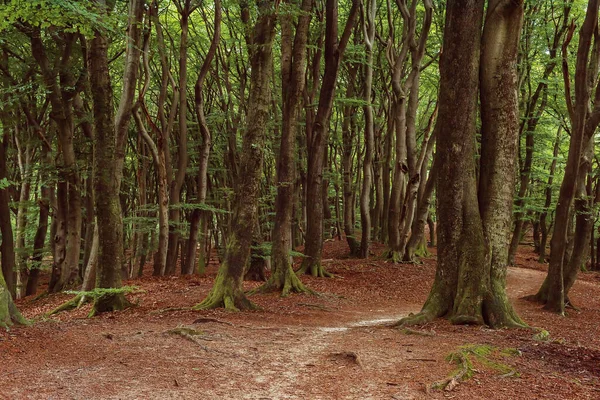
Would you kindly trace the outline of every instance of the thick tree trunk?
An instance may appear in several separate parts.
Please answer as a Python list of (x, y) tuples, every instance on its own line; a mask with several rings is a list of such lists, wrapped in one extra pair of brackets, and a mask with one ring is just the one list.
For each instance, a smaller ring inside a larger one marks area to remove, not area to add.
[(3, 328), (7, 329), (14, 324), (25, 325), (28, 323), (27, 321), (21, 314), (14, 303), (10, 292), (7, 287), (3, 275), (0, 270), (0, 328)]
[[(251, 73), (249, 105), (246, 130), (244, 134), (240, 168), (245, 173), (239, 175), (236, 184), (233, 213), (233, 225), (228, 239), (223, 262), (220, 267), (211, 292), (196, 308), (201, 309), (224, 307), (231, 310), (256, 308), (245, 296), (242, 285), (246, 266), (250, 256), (254, 227), (257, 218), (259, 189), (262, 172), (266, 126), (271, 104), (270, 95), (270, 81), (272, 65), (272, 49), (275, 32), (277, 6), (266, 0), (257, 0), (259, 14), (252, 36), (249, 40)], [(249, 24), (250, 12), (246, 5), (242, 10), (242, 22)]]
[(512, 207), (514, 199), (515, 180), (505, 178), (514, 176), (516, 171), (516, 155), (518, 150), (519, 120), (517, 85), (517, 54), (523, 18), (523, 1), (505, 0), (489, 0), (482, 42), (482, 50), (480, 75), (482, 135), (479, 189), (479, 207), (483, 224), (487, 255), (485, 261), (489, 266), (485, 266), (487, 276), (483, 300), (483, 316), (486, 323), (492, 327), (511, 326), (524, 326), (523, 322), (516, 313), (506, 294), (506, 279), (508, 255), (512, 222)]
[[(482, 42), (480, 36), (484, 4), (483, 0), (451, 1), (447, 3), (446, 24), (444, 34), (444, 50), (440, 63), (440, 105), (436, 132), (438, 136), (436, 163), (438, 169), (438, 265), (435, 280), (429, 296), (420, 314), (402, 320), (400, 324), (406, 325), (425, 322), (439, 316), (448, 316), (454, 323), (487, 324), (493, 327), (523, 325), (507, 299), (505, 291), (506, 264), (514, 186), (506, 183), (505, 177), (514, 174), (518, 127), (518, 106), (516, 88), (516, 60), (523, 10), (522, 3), (505, 0), (490, 1)], [(476, 103), (479, 79), (481, 80), (482, 132), (481, 178), (478, 196), (474, 157), (476, 149), (475, 144)], [(481, 66), (479, 71), (479, 57), (480, 43), (482, 43)], [(455, 86), (457, 81), (462, 82), (460, 87)]]

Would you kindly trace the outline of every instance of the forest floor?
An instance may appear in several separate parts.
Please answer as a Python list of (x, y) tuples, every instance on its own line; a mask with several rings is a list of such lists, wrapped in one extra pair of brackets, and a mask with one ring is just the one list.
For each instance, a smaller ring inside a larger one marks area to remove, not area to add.
[[(128, 296), (138, 307), (89, 319), (90, 305), (48, 318), (39, 318), (71, 296), (59, 293), (34, 301), (25, 298), (17, 303), (26, 316), (39, 322), (0, 333), (0, 399), (415, 399), (600, 399), (600, 274), (582, 273), (570, 298), (580, 309), (562, 317), (543, 311), (540, 306), (519, 298), (536, 292), (545, 277), (545, 268), (528, 246), (521, 247), (516, 268), (509, 268), (508, 292), (522, 318), (532, 326), (548, 330), (549, 335), (531, 330), (492, 330), (481, 327), (453, 326), (442, 319), (407, 332), (385, 325), (420, 310), (433, 280), (436, 264), (433, 256), (419, 265), (392, 265), (377, 257), (367, 260), (348, 259), (346, 242), (326, 242), (324, 263), (337, 277), (330, 279), (301, 278), (321, 295), (295, 295), (283, 299), (274, 294), (252, 296), (252, 300), (262, 307), (261, 311), (239, 313), (216, 311), (165, 310), (191, 307), (203, 299), (211, 287), (217, 266), (211, 265), (206, 276), (153, 278), (149, 276), (127, 282), (142, 290)], [(432, 384), (453, 377), (461, 368), (447, 357), (457, 351), (473, 362), (473, 377), (446, 390), (431, 389)], [(383, 249), (375, 245), (374, 252), (380, 254)], [(258, 283), (246, 282), (248, 290)]]

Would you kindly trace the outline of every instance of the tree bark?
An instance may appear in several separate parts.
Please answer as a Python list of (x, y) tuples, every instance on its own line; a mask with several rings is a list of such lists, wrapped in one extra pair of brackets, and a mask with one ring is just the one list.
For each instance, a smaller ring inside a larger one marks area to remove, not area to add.
[[(563, 279), (567, 232), (569, 223), (569, 211), (573, 202), (579, 170), (579, 163), (581, 156), (590, 97), (589, 76), (588, 71), (589, 52), (592, 40), (597, 24), (599, 0), (589, 0), (585, 18), (580, 31), (575, 74), (575, 104), (571, 104), (570, 92), (566, 93), (569, 112), (571, 118), (572, 126), (569, 150), (563, 181), (560, 189), (551, 243), (550, 262), (547, 279), (548, 283), (548, 294), (545, 309), (564, 315), (565, 299), (564, 283)], [(567, 88), (570, 77), (568, 71), (568, 64), (563, 63), (563, 69), (567, 70), (564, 74)], [(563, 47), (563, 57), (567, 57), (566, 46), (571, 38), (568, 38)]]
[[(257, 0), (259, 15), (249, 43), (251, 75), (249, 105), (246, 130), (244, 134), (240, 168), (245, 173), (239, 175), (236, 184), (233, 213), (233, 224), (227, 243), (223, 262), (220, 267), (212, 289), (206, 298), (194, 308), (205, 309), (223, 307), (230, 310), (251, 309), (256, 307), (245, 296), (242, 285), (245, 271), (250, 255), (255, 222), (257, 218), (259, 189), (262, 172), (266, 129), (265, 125), (270, 112), (270, 81), (272, 65), (272, 48), (275, 35), (276, 15), (279, 4), (266, 0)], [(250, 18), (248, 4), (242, 7), (242, 21), (247, 25)]]
[(306, 200), (308, 205), (307, 210), (307, 224), (305, 248), (305, 255), (299, 273), (322, 277), (332, 276), (321, 266), (321, 260), (323, 244), (323, 166), (325, 150), (327, 143), (329, 127), (329, 123), (337, 81), (339, 66), (349, 40), (359, 10), (359, 0), (353, 0), (351, 9), (342, 36), (338, 40), (338, 0), (326, 0), (325, 57), (325, 67), (319, 99), (319, 103), (312, 130), (307, 132), (307, 149), (308, 153), (307, 170), (307, 183)]
[[(92, 94), (95, 135), (94, 158), (94, 185), (99, 244), (98, 253), (98, 267), (96, 283), (97, 288), (121, 288), (121, 267), (124, 261), (123, 246), (123, 225), (119, 195), (123, 171), (125, 139), (133, 107), (133, 101), (139, 64), (144, 0), (131, 0), (129, 10), (129, 23), (127, 39), (128, 43), (124, 75), (124, 87), (116, 117), (113, 110), (113, 93), (108, 67), (108, 39), (105, 32), (95, 30), (93, 39), (90, 41), (88, 59), (89, 80)], [(123, 309), (129, 305), (123, 294), (118, 292), (104, 294), (95, 300), (93, 313), (101, 313)], [(107, 13), (105, 0), (97, 0), (100, 9)]]
[(304, 90), (307, 60), (306, 47), (313, 4), (313, 0), (303, 0), (301, 6), (300, 13), (294, 36), (291, 16), (284, 16), (281, 22), (282, 34), (281, 64), (282, 68), (282, 82), (287, 82), (282, 87), (282, 96), (283, 102), (281, 138), (277, 168), (277, 195), (275, 201), (275, 219), (272, 237), (273, 241), (271, 255), (271, 274), (268, 280), (257, 292), (280, 291), (282, 296), (286, 296), (291, 293), (300, 293), (308, 290), (294, 273), (290, 256), (292, 249), (292, 221), (294, 206), (294, 202), (296, 170), (295, 158), (296, 142), (296, 134), (298, 127), (298, 113), (302, 94)]
[[(487, 324), (493, 327), (524, 325), (508, 301), (505, 291), (506, 259), (510, 229), (514, 184), (506, 184), (506, 177), (514, 174), (518, 127), (518, 104), (516, 88), (516, 60), (523, 13), (523, 3), (507, 0), (492, 0), (489, 4), (483, 38), (480, 39), (484, 4), (482, 0), (462, 1), (449, 0), (447, 6), (443, 51), (440, 62), (440, 83), (439, 114), (436, 127), (438, 140), (436, 157), (438, 205), (438, 265), (433, 286), (421, 313), (399, 322), (404, 325), (426, 322), (440, 316), (448, 316), (454, 324)], [(478, 83), (481, 83), (482, 149), (479, 190), (478, 194), (475, 158), (475, 130)], [(482, 45), (480, 62), (480, 42)]]

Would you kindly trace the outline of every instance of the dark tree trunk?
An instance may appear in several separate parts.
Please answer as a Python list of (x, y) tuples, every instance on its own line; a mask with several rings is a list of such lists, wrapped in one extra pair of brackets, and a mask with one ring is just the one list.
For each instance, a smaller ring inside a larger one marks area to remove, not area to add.
[(353, 28), (359, 8), (359, 0), (353, 0), (349, 16), (343, 33), (338, 44), (338, 9), (337, 0), (326, 0), (325, 67), (319, 99), (319, 103), (312, 130), (307, 132), (307, 148), (308, 152), (307, 173), (307, 186), (306, 199), (308, 205), (307, 210), (307, 224), (305, 248), (305, 255), (299, 272), (320, 277), (332, 276), (321, 265), (323, 242), (323, 163), (329, 128), (329, 121), (333, 103), (339, 67)]
[[(516, 60), (523, 13), (522, 3), (505, 0), (490, 1), (482, 40), (480, 35), (484, 6), (484, 0), (463, 1), (450, 0), (447, 4), (446, 23), (440, 69), (439, 115), (436, 130), (438, 140), (436, 163), (439, 168), (437, 182), (438, 204), (438, 265), (435, 280), (429, 296), (420, 314), (404, 319), (400, 323), (404, 325), (427, 322), (438, 316), (448, 316), (454, 323), (487, 324), (494, 327), (524, 325), (510, 305), (505, 292), (506, 260), (508, 250), (514, 186), (507, 183), (505, 177), (514, 174), (518, 129), (518, 104), (516, 88)], [(481, 82), (482, 148), (479, 189), (478, 194), (475, 159), (475, 134), (477, 94)], [(480, 65), (480, 42), (482, 48)]]
[[(88, 62), (89, 78), (93, 102), (93, 111), (95, 134), (94, 159), (94, 185), (99, 244), (96, 286), (100, 288), (121, 288), (121, 267), (124, 261), (123, 246), (123, 225), (119, 192), (123, 172), (124, 140), (131, 117), (140, 55), (140, 44), (144, 3), (144, 0), (131, 0), (129, 14), (128, 42), (123, 90), (117, 115), (114, 116), (112, 87), (108, 67), (108, 39), (105, 32), (96, 30), (89, 46)], [(99, 313), (121, 309), (129, 305), (122, 292), (104, 294), (96, 299), (94, 305), (94, 312)], [(106, 6), (104, 0), (96, 1), (101, 9)]]
[[(565, 288), (563, 279), (565, 266), (564, 261), (567, 244), (567, 233), (569, 225), (570, 209), (574, 198), (579, 172), (579, 164), (582, 152), (590, 97), (589, 72), (588, 66), (589, 52), (597, 23), (599, 0), (589, 0), (585, 19), (580, 31), (575, 74), (575, 104), (571, 103), (571, 95), (568, 91), (566, 95), (572, 126), (569, 151), (563, 180), (559, 194), (553, 232), (551, 240), (550, 263), (546, 282), (534, 298), (541, 300), (546, 296), (545, 309), (564, 315), (565, 299)], [(574, 25), (563, 47), (563, 56), (566, 57), (567, 47), (574, 31)], [(565, 80), (571, 80), (568, 71), (568, 64), (563, 64), (563, 68)], [(547, 291), (547, 296), (543, 292)]]
[(288, 83), (282, 87), (283, 108), (282, 119), (282, 129), (277, 168), (277, 176), (278, 184), (275, 205), (275, 223), (272, 236), (273, 240), (271, 256), (271, 275), (267, 283), (257, 290), (262, 292), (281, 291), (282, 297), (294, 292), (303, 292), (307, 290), (293, 271), (290, 256), (292, 249), (292, 219), (294, 207), (295, 181), (296, 174), (295, 155), (296, 134), (297, 128), (300, 97), (304, 90), (306, 70), (306, 48), (313, 0), (303, 0), (301, 7), (302, 13), (299, 18), (295, 35), (292, 36), (292, 22), (290, 16), (281, 21), (282, 31), (282, 47), (281, 51), (282, 81)]

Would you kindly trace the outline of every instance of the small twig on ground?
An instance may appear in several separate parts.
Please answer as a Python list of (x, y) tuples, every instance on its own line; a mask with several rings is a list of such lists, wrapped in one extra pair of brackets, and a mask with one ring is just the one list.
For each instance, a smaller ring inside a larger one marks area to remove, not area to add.
[(406, 360), (410, 361), (414, 361), (431, 362), (436, 362), (438, 361), (434, 359), (420, 358), (411, 358)]

